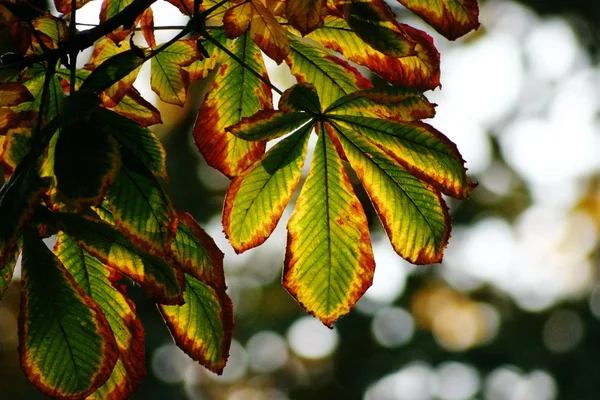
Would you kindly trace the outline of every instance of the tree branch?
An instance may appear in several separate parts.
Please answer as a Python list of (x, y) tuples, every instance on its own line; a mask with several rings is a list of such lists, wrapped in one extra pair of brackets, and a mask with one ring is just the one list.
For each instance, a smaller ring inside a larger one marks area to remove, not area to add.
[(53, 50), (51, 50), (44, 54), (28, 56), (16, 62), (0, 66), (0, 70), (14, 68), (24, 68), (43, 61), (57, 60), (64, 56), (76, 51), (77, 52), (84, 50), (92, 46), (96, 41), (112, 32), (121, 26), (130, 27), (134, 23), (136, 18), (150, 6), (156, 0), (134, 0), (131, 4), (126, 7), (120, 12), (103, 23), (93, 28), (79, 33), (72, 42), (70, 41)]

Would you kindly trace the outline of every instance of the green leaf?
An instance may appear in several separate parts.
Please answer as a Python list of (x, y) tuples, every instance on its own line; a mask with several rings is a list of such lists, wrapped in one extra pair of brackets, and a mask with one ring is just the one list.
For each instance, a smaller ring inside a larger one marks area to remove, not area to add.
[(48, 184), (38, 176), (35, 170), (24, 166), (13, 173), (9, 179), (0, 190), (0, 228), (0, 265), (6, 264), (14, 254), (16, 250), (16, 243), (21, 234), (21, 230), (33, 214), (35, 208), (38, 204), (39, 200), (48, 188)]
[(41, 392), (50, 397), (71, 398), (84, 398), (104, 383), (109, 377), (118, 357), (118, 348), (106, 318), (94, 300), (85, 293), (61, 263), (40, 239), (27, 231), (24, 235), (23, 247), (21, 309), (19, 320), (19, 348), (22, 369), (27, 377)]
[(416, 44), (415, 49), (415, 54), (397, 58), (385, 54), (366, 44), (349, 26), (346, 21), (341, 18), (333, 16), (326, 16), (323, 27), (312, 32), (307, 37), (314, 40), (325, 47), (340, 53), (348, 60), (365, 66), (384, 79), (392, 84), (409, 86), (421, 90), (430, 90), (439, 86), (440, 64), (439, 54), (433, 43), (433, 39), (424, 32), (404, 24), (399, 24), (405, 35), (409, 36)]
[[(224, 54), (223, 50), (212, 42), (204, 39), (201, 44), (208, 57), (198, 59), (188, 66), (184, 68), (188, 73), (191, 84), (192, 83), (198, 80), (206, 78), (212, 70), (213, 70), (218, 66), (221, 61), (221, 58)], [(208, 32), (216, 42), (220, 43), (223, 47), (228, 48), (231, 46), (232, 41), (226, 37), (224, 30), (213, 30)], [(203, 6), (207, 2), (203, 2)]]
[[(35, 66), (25, 71), (23, 79), (26, 81), (23, 83), (35, 99), (31, 102), (25, 102), (16, 107), (15, 110), (20, 111), (39, 111), (42, 99), (43, 89), (46, 72), (45, 68), (39, 66)], [(46, 117), (48, 121), (57, 116), (62, 108), (65, 95), (59, 80), (55, 74), (50, 79), (48, 97), (48, 104), (44, 108)]]
[(384, 152), (368, 141), (365, 137), (338, 125), (334, 125), (335, 132), (352, 167), (357, 174), (371, 199), (396, 252), (409, 261), (415, 264), (431, 264), (440, 262), (450, 234), (450, 219), (447, 208), (439, 192), (391, 160)]
[(314, 117), (309, 114), (301, 112), (288, 113), (272, 110), (264, 110), (257, 113), (250, 117), (245, 117), (237, 124), (231, 127), (227, 128), (227, 131), (242, 139), (250, 141), (258, 141), (271, 140), (283, 136), (305, 124)]
[(385, 86), (387, 87), (369, 89), (358, 91), (339, 99), (331, 105), (324, 111), (329, 115), (335, 115), (337, 114), (363, 116), (398, 121), (415, 121), (428, 118), (433, 118), (435, 114), (435, 104), (430, 103), (420, 91), (404, 86)]
[(144, 331), (140, 320), (135, 313), (135, 306), (118, 287), (121, 276), (118, 272), (104, 265), (97, 259), (81, 248), (71, 239), (61, 231), (58, 236), (54, 252), (77, 283), (98, 305), (106, 317), (116, 341), (119, 352), (119, 357), (110, 377), (103, 386), (97, 389), (91, 398), (105, 399), (110, 398), (127, 398), (137, 390), (146, 374), (144, 342)]
[(423, 19), (440, 33), (450, 40), (454, 40), (479, 27), (479, 23), (478, 19), (479, 13), (479, 9), (477, 0), (430, 0), (426, 2), (419, 0), (398, 0), (398, 2), (405, 6)]
[(119, 271), (133, 280), (140, 284), (149, 298), (159, 303), (166, 304), (178, 304), (182, 302), (183, 274), (166, 263), (163, 259), (149, 255), (134, 246), (115, 228), (103, 222), (92, 220), (71, 214), (57, 213), (56, 216), (59, 229), (63, 231), (81, 247), (106, 265)]
[(140, 162), (155, 176), (167, 180), (166, 159), (166, 152), (161, 142), (155, 134), (126, 117), (109, 110), (102, 108), (96, 108), (90, 118), (91, 122), (114, 137), (125, 150), (129, 154), (134, 156)]
[(162, 123), (160, 112), (156, 107), (142, 97), (138, 91), (133, 88), (126, 94), (116, 106), (107, 108), (126, 118), (135, 122), (144, 127)]
[(150, 82), (152, 90), (158, 94), (159, 98), (165, 102), (181, 106), (185, 104), (189, 82), (188, 72), (184, 67), (188, 66), (199, 58), (195, 40), (180, 40), (167, 47), (154, 56), (151, 60), (151, 71)]
[(4, 170), (5, 176), (12, 174), (21, 160), (31, 151), (31, 129), (27, 128), (17, 128), (9, 130), (2, 144), (0, 158), (0, 162)]
[(322, 110), (318, 94), (316, 88), (311, 83), (299, 83), (294, 85), (285, 91), (280, 98), (278, 106), (279, 110), (287, 113), (303, 111), (316, 115), (320, 114)]
[(117, 226), (133, 244), (151, 254), (159, 256), (165, 254), (165, 250), (173, 239), (177, 228), (177, 217), (171, 202), (154, 177), (134, 170), (124, 165), (119, 171), (114, 182), (107, 191), (106, 197)]
[(213, 372), (221, 374), (228, 358), (233, 328), (233, 315), (231, 301), (224, 291), (220, 293), (212, 287), (190, 275), (186, 274), (185, 278), (186, 284), (184, 295), (185, 304), (178, 306), (159, 305), (159, 309), (175, 341), (180, 348), (193, 359), (199, 362)]
[(315, 315), (326, 325), (331, 327), (334, 321), (348, 312), (372, 283), (374, 268), (374, 263), (366, 216), (362, 207), (354, 192), (332, 141), (326, 132), (322, 127), (314, 154), (311, 169), (297, 201), (295, 209), (288, 223), (288, 241), (284, 266), (283, 284), (290, 294), (310, 313)]
[(264, 155), (261, 160), (233, 180), (227, 192), (223, 213), (223, 224), (225, 233), (234, 249), (239, 253), (261, 244), (271, 235), (291, 198), (294, 191), (300, 180), (308, 145), (308, 139), (313, 126), (310, 124), (278, 143)]
[(87, 206), (99, 204), (104, 196), (107, 189), (114, 181), (121, 164), (121, 159), (118, 144), (115, 139), (107, 134), (96, 125), (88, 120), (80, 120), (60, 131), (54, 154), (54, 172), (56, 177), (57, 189), (67, 203), (78, 209), (82, 209)]
[(230, 178), (238, 175), (260, 158), (266, 148), (264, 143), (253, 143), (240, 139), (225, 130), (230, 126), (236, 124), (244, 117), (248, 117), (261, 110), (272, 110), (272, 98), (271, 89), (263, 82), (246, 69), (251, 68), (268, 80), (268, 77), (261, 53), (257, 46), (244, 34), (233, 43), (230, 50), (246, 64), (245, 68), (236, 61), (230, 58), (226, 58), (216, 72), (215, 77), (201, 106), (193, 130), (194, 139), (199, 150), (209, 165), (217, 169)]
[(138, 68), (147, 60), (141, 50), (128, 50), (111, 57), (96, 68), (83, 83), (80, 88), (80, 92), (86, 92), (98, 95), (112, 86), (116, 82), (121, 80)]
[(342, 0), (336, 4), (342, 8), (346, 20), (351, 29), (364, 41), (377, 50), (387, 55), (396, 58), (415, 54), (415, 44), (410, 37), (405, 34), (389, 6), (383, 0)]
[(198, 224), (189, 213), (180, 212), (178, 215), (178, 229), (175, 238), (171, 244), (170, 249), (170, 254), (186, 273), (201, 281), (209, 284), (217, 289), (225, 290), (225, 280), (223, 266), (223, 253), (219, 250), (214, 241)]
[(387, 121), (374, 118), (339, 115), (331, 118), (337, 126), (347, 127), (365, 136), (390, 157), (419, 178), (428, 182), (446, 194), (459, 198), (467, 198), (475, 186), (467, 176), (464, 161), (455, 145), (441, 133), (429, 125), (418, 122), (411, 123)]
[(369, 88), (373, 85), (353, 67), (346, 62), (330, 54), (325, 51), (309, 45), (299, 40), (295, 39), (291, 41), (291, 50), (290, 54), (286, 59), (292, 73), (297, 79), (299, 83), (307, 82), (313, 84), (318, 93), (322, 106), (326, 107), (339, 98), (345, 95), (361, 89)]

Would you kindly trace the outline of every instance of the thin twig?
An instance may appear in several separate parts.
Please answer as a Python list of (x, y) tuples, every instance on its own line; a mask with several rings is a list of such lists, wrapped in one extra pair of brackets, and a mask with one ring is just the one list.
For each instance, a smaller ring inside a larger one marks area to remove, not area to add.
[(267, 79), (258, 72), (251, 68), (246, 63), (224, 46), (220, 43), (205, 30), (201, 32), (202, 36), (203, 36), (217, 47), (223, 51), (229, 56), (237, 62), (245, 69), (247, 70), (267, 85), (273, 90), (280, 95), (284, 94), (280, 89), (275, 86)]
[(69, 89), (69, 95), (72, 96), (75, 92), (76, 70), (76, 63), (79, 50), (76, 49), (75, 44), (75, 39), (77, 34), (76, 21), (76, 0), (71, 0), (71, 17), (69, 27), (71, 45), (72, 49), (69, 55), (70, 82)]

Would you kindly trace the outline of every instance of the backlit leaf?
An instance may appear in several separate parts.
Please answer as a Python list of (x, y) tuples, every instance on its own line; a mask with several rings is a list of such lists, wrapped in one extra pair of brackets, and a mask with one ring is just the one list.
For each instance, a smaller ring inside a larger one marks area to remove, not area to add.
[(106, 196), (117, 227), (127, 236), (132, 243), (145, 251), (155, 255), (162, 255), (174, 237), (177, 227), (177, 219), (175, 211), (169, 199), (160, 186), (155, 178), (134, 170), (124, 165), (117, 174), (114, 182), (107, 191)]
[(422, 93), (414, 89), (402, 86), (389, 86), (382, 88), (368, 89), (356, 92), (339, 99), (328, 108), (325, 112), (329, 115), (336, 115), (334, 114), (365, 116), (398, 121), (415, 121), (428, 118), (432, 118), (435, 114), (435, 105), (429, 102)]
[(479, 24), (478, 18), (479, 14), (479, 9), (477, 0), (429, 0), (425, 2), (421, 0), (396, 0), (422, 18), (448, 39), (453, 40), (462, 36), (472, 30), (478, 28)]
[(54, 250), (56, 255), (79, 285), (98, 305), (105, 315), (115, 338), (119, 353), (119, 357), (110, 377), (106, 383), (95, 391), (88, 399), (126, 398), (133, 394), (139, 386), (146, 373), (145, 362), (144, 337), (143, 327), (135, 312), (135, 304), (117, 287), (121, 275), (103, 264), (84, 250), (78, 247), (75, 242), (63, 233), (59, 233)]
[(27, 231), (24, 236), (23, 247), (21, 307), (19, 318), (19, 350), (22, 368), (26, 376), (41, 392), (50, 397), (73, 398), (83, 398), (103, 384), (109, 377), (118, 357), (118, 348), (106, 317), (93, 299), (85, 293), (61, 263), (40, 239)]
[[(143, 61), (133, 58), (131, 61), (131, 66), (135, 66), (131, 71), (120, 79), (114, 81), (112, 85), (102, 93), (101, 98), (106, 106), (113, 107), (117, 105), (125, 95), (131, 90), (139, 72)], [(91, 71), (94, 70), (117, 54), (132, 50), (128, 42), (123, 42), (118, 45), (111, 39), (105, 37), (97, 42), (90, 61), (83, 67)], [(126, 64), (122, 65), (127, 68)]]
[(59, 192), (67, 203), (78, 209), (82, 209), (86, 206), (99, 204), (104, 196), (107, 189), (114, 181), (121, 164), (119, 146), (115, 139), (96, 125), (85, 120), (81, 120), (60, 131), (54, 154), (54, 171)]
[(131, 120), (112, 111), (101, 108), (97, 108), (90, 118), (92, 122), (115, 138), (119, 143), (126, 154), (134, 156), (145, 168), (155, 176), (163, 179), (167, 179), (166, 161), (166, 153), (164, 148), (157, 136), (148, 129), (141, 126)]
[(81, 247), (98, 259), (104, 264), (119, 271), (133, 280), (140, 284), (149, 298), (161, 304), (180, 304), (183, 300), (182, 296), (183, 274), (169, 266), (163, 259), (149, 255), (134, 246), (115, 228), (103, 222), (95, 221), (75, 215), (62, 213), (57, 215), (59, 228), (63, 231)]
[(409, 56), (414, 54), (415, 43), (404, 32), (390, 8), (383, 0), (341, 0), (336, 3), (343, 10), (344, 16), (348, 24), (355, 34), (375, 49), (387, 55), (395, 58)]
[(439, 86), (439, 54), (433, 44), (432, 38), (424, 32), (404, 24), (400, 24), (404, 32), (416, 43), (415, 48), (416, 54), (398, 58), (391, 57), (369, 46), (353, 32), (345, 21), (339, 17), (327, 16), (323, 27), (312, 32), (307, 36), (328, 48), (338, 52), (349, 60), (365, 66), (375, 73), (392, 84), (410, 86), (420, 90), (428, 90)]
[(227, 129), (230, 132), (242, 139), (252, 141), (270, 140), (277, 138), (286, 134), (308, 122), (313, 116), (307, 113), (298, 112), (290, 113), (285, 113), (280, 111), (270, 110), (260, 111), (252, 116), (243, 118), (239, 123)]
[[(45, 68), (34, 66), (26, 71), (24, 77), (24, 84), (35, 99), (31, 102), (25, 102), (14, 108), (19, 111), (39, 111), (42, 100), (43, 88), (46, 72)], [(53, 75), (50, 79), (48, 94), (47, 98), (48, 102), (44, 109), (47, 120), (51, 119), (58, 115), (63, 105), (65, 95), (57, 75)]]
[[(100, 24), (113, 17), (124, 9), (131, 4), (135, 0), (102, 0), (102, 3), (100, 13)], [(121, 41), (127, 37), (131, 31), (131, 29), (135, 26), (137, 21), (129, 21), (133, 24), (130, 26), (121, 26), (116, 30), (112, 32), (107, 36), (117, 42)]]
[(158, 305), (161, 313), (175, 341), (180, 348), (193, 359), (199, 362), (213, 372), (221, 374), (228, 358), (233, 328), (233, 317), (231, 301), (226, 294), (197, 279), (187, 273), (185, 277), (186, 285), (184, 295), (185, 304), (177, 306)]
[(307, 44), (299, 40), (295, 39), (291, 41), (291, 51), (289, 56), (286, 61), (290, 67), (292, 73), (297, 79), (299, 83), (307, 82), (313, 84), (317, 91), (323, 108), (329, 106), (332, 102), (345, 95), (361, 89), (366, 89), (373, 85), (356, 70), (356, 69), (346, 62), (322, 50)]
[[(217, 169), (229, 177), (237, 176), (262, 156), (265, 148), (265, 143), (254, 143), (243, 140), (226, 131), (229, 126), (237, 124), (243, 117), (248, 117), (261, 110), (272, 110), (272, 97), (271, 90), (265, 83), (249, 72), (241, 65), (231, 58), (226, 58), (216, 72), (214, 80), (200, 108), (193, 130), (194, 139), (200, 151), (209, 165)], [(244, 34), (235, 41), (230, 48), (233, 53), (246, 63), (247, 68), (251, 68), (268, 80), (260, 49), (248, 38), (248, 34)]]
[(323, 24), (323, 18), (326, 12), (326, 0), (287, 0), (285, 3), (285, 13), (289, 23), (295, 28), (299, 30), (302, 35), (306, 35)]
[(148, 7), (142, 14), (140, 20), (140, 28), (145, 39), (147, 43), (150, 48), (156, 48), (156, 41), (154, 33), (154, 20), (152, 8)]
[(223, 254), (216, 245), (214, 241), (199, 225), (189, 213), (179, 212), (178, 217), (179, 221), (177, 233), (175, 238), (171, 244), (170, 249), (171, 255), (187, 274), (220, 290), (225, 290), (225, 280), (223, 268)]
[(262, 159), (233, 180), (227, 192), (223, 213), (223, 224), (225, 233), (234, 249), (239, 253), (261, 244), (271, 235), (291, 198), (294, 191), (299, 182), (306, 155), (312, 123), (278, 143), (264, 155)]
[(450, 218), (446, 206), (439, 193), (431, 186), (423, 182), (396, 163), (363, 136), (335, 124), (334, 129), (350, 164), (360, 179), (371, 199), (396, 252), (409, 261), (416, 264), (431, 264), (441, 261), (443, 251), (448, 241), (450, 230)]
[(289, 53), (290, 49), (290, 43), (286, 32), (268, 8), (259, 0), (246, 0), (232, 7), (226, 12), (223, 18), (226, 33), (229, 38), (237, 38), (249, 29), (249, 33), (250, 37), (264, 53), (272, 59), (279, 65)]
[[(204, 40), (200, 42), (208, 55), (208, 57), (198, 59), (184, 69), (188, 72), (190, 83), (197, 81), (197, 80), (206, 78), (210, 72), (218, 66), (224, 53), (221, 49), (208, 40)], [(211, 36), (224, 47), (229, 48), (231, 44), (231, 40), (227, 38), (223, 30), (210, 31)]]
[(165, 102), (172, 104), (183, 106), (186, 99), (189, 82), (188, 72), (184, 68), (199, 58), (195, 40), (180, 40), (163, 50), (151, 59), (151, 72), (150, 83), (153, 91)]
[[(72, 0), (54, 0), (54, 4), (57, 10), (61, 13), (66, 14), (71, 12), (72, 8)], [(77, 9), (81, 8), (91, 0), (76, 0), (75, 7)]]
[(293, 297), (310, 313), (315, 315), (326, 325), (331, 327), (334, 321), (348, 312), (372, 283), (374, 268), (374, 263), (366, 216), (360, 203), (355, 195), (340, 158), (331, 139), (325, 130), (321, 129), (313, 157), (311, 169), (297, 201), (295, 210), (288, 223), (288, 240), (284, 265), (283, 285)]
[(28, 154), (31, 149), (31, 129), (23, 128), (18, 128), (16, 129), (11, 129), (8, 133), (1, 147), (0, 162), (2, 165), (6, 177), (13, 173), (20, 161)]
[(318, 94), (316, 88), (311, 83), (298, 83), (289, 88), (281, 95), (278, 106), (278, 110), (288, 113), (300, 111), (305, 111), (313, 114), (314, 115), (319, 114), (322, 110)]
[[(126, 50), (110, 57), (110, 58), (98, 65), (80, 87), (80, 92), (86, 92), (98, 95), (102, 92), (110, 88), (116, 82), (118, 87), (119, 81), (126, 78), (137, 70), (144, 63), (146, 59), (135, 50)], [(117, 90), (115, 95), (123, 96), (131, 86), (128, 86), (128, 89), (121, 93), (121, 89)]]
[(156, 107), (142, 97), (138, 91), (132, 88), (121, 100), (115, 107), (106, 107), (118, 114), (138, 123), (140, 126), (145, 127), (162, 123), (160, 112)]
[(469, 196), (474, 185), (467, 176), (463, 160), (455, 145), (442, 134), (429, 125), (422, 123), (410, 123), (386, 121), (379, 119), (350, 116), (338, 116), (335, 120), (355, 131), (364, 135), (374, 144), (416, 176), (427, 181), (448, 195), (459, 198), (465, 198)]

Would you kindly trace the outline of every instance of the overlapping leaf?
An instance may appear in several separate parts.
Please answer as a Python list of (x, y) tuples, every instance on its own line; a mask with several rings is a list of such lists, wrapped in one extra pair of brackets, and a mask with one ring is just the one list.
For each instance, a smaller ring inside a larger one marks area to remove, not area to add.
[(351, 30), (346, 21), (341, 18), (333, 16), (326, 16), (323, 27), (312, 32), (308, 37), (316, 41), (324, 46), (340, 53), (349, 60), (365, 66), (392, 84), (410, 86), (420, 90), (428, 90), (439, 86), (439, 54), (435, 48), (431, 37), (425, 33), (408, 25), (400, 24), (405, 35), (409, 36), (411, 40), (415, 42), (415, 54), (399, 57), (392, 57), (381, 52), (368, 45), (355, 33)]
[(288, 240), (284, 276), (284, 286), (304, 307), (328, 325), (347, 312), (370, 285), (374, 266), (365, 215), (343, 170), (342, 159), (347, 160), (356, 172), (372, 201), (396, 252), (411, 262), (419, 264), (439, 262), (449, 237), (450, 219), (441, 192), (460, 198), (468, 197), (473, 185), (466, 175), (463, 160), (455, 146), (447, 138), (430, 126), (419, 121), (434, 114), (434, 106), (419, 92), (406, 87), (391, 87), (358, 91), (339, 98), (322, 112), (316, 88), (308, 84), (297, 84), (281, 96), (279, 111), (260, 112), (230, 128), (231, 132), (240, 137), (255, 140), (272, 139), (286, 134), (306, 125), (276, 145), (257, 163), (235, 179), (228, 190), (223, 215), (224, 229), (233, 247), (240, 252), (260, 244), (271, 234), (299, 179), (304, 157), (303, 140), (315, 122), (320, 126), (320, 134), (309, 174), (288, 225)]
[[(109, 19), (113, 17), (130, 5), (135, 0), (102, 0), (102, 3), (100, 13), (100, 23), (103, 23)], [(130, 33), (132, 27), (136, 25), (137, 21), (128, 21), (131, 22), (131, 26), (124, 26), (120, 27), (116, 30), (108, 34), (107, 37), (112, 39), (117, 42), (119, 42), (126, 38)]]
[(82, 209), (86, 206), (99, 204), (104, 196), (108, 188), (115, 180), (121, 164), (121, 156), (117, 141), (96, 125), (85, 120), (81, 120), (60, 131), (54, 153), (54, 171), (56, 178), (57, 188), (65, 201), (78, 209)]
[(229, 177), (237, 176), (253, 163), (260, 158), (265, 148), (265, 143), (253, 143), (240, 139), (226, 131), (228, 127), (237, 123), (244, 117), (250, 116), (261, 110), (272, 110), (272, 98), (271, 89), (263, 82), (246, 69), (251, 69), (267, 79), (268, 77), (261, 53), (257, 46), (249, 38), (247, 33), (237, 39), (229, 49), (247, 65), (245, 67), (229, 57), (224, 60), (216, 72), (214, 80), (199, 110), (193, 130), (194, 139), (200, 151), (209, 165), (217, 169)]
[(266, 240), (275, 228), (296, 187), (299, 183), (308, 145), (308, 138), (313, 126), (310, 124), (294, 134), (280, 142), (267, 152), (261, 160), (233, 180), (227, 192), (223, 213), (223, 224), (225, 232), (231, 244), (237, 252), (242, 252), (250, 248), (258, 246)]
[(189, 65), (199, 58), (195, 40), (180, 40), (159, 52), (151, 61), (151, 72), (150, 83), (153, 91), (159, 95), (160, 99), (168, 103), (183, 106), (186, 99), (189, 82), (188, 72), (184, 67)]
[(61, 263), (40, 239), (26, 231), (23, 244), (21, 311), (19, 317), (19, 349), (22, 368), (29, 380), (43, 393), (50, 397), (73, 398), (84, 398), (103, 384), (109, 377), (119, 355), (117, 344), (105, 315), (97, 304), (78, 284)]
[(23, 84), (14, 82), (5, 82), (0, 85), (0, 107), (9, 106), (15, 106), (20, 104), (24, 102), (33, 100), (33, 97), (27, 88)]
[[(210, 72), (216, 68), (219, 64), (223, 55), (223, 50), (212, 42), (207, 40), (205, 40), (200, 42), (206, 53), (204, 58), (198, 59), (184, 69), (188, 72), (190, 83), (192, 83), (200, 79), (206, 78)], [(211, 31), (210, 33), (214, 41), (218, 42), (222, 47), (229, 48), (231, 44), (231, 40), (227, 38), (223, 30), (218, 30), (216, 31)]]
[(447, 38), (453, 40), (460, 37), (479, 26), (478, 17), (479, 13), (479, 9), (477, 0), (430, 0), (426, 2), (419, 0), (397, 0), (403, 5), (421, 17), (443, 35)]
[[(93, 71), (106, 61), (118, 54), (123, 53), (131, 49), (129, 42), (123, 42), (118, 45), (112, 40), (108, 38), (104, 38), (97, 42), (90, 60), (85, 66), (86, 69)], [(135, 68), (125, 76), (115, 81), (107, 90), (102, 93), (101, 98), (106, 106), (113, 107), (117, 105), (125, 95), (131, 90), (141, 68), (141, 62)]]
[(290, 43), (286, 32), (269, 9), (259, 0), (244, 0), (232, 7), (224, 14), (223, 21), (226, 33), (229, 38), (236, 38), (248, 31), (250, 39), (254, 41), (261, 50), (279, 65), (290, 52)]
[(63, 231), (81, 247), (98, 259), (104, 264), (119, 271), (140, 284), (148, 297), (162, 304), (180, 304), (183, 300), (182, 294), (183, 274), (169, 266), (164, 260), (145, 253), (134, 246), (115, 228), (103, 222), (91, 220), (74, 215), (64, 213), (58, 215), (58, 226)]
[(289, 23), (295, 28), (299, 30), (302, 35), (306, 35), (322, 25), (326, 10), (327, 0), (287, 0), (285, 3), (285, 13)]
[(225, 292), (225, 287), (223, 268), (223, 255), (212, 240), (199, 226), (189, 214), (180, 214), (179, 228), (171, 249), (175, 259), (185, 270), (185, 289), (184, 296), (185, 304), (172, 306), (159, 305), (160, 310), (177, 344), (192, 358), (216, 373), (221, 373), (228, 358), (233, 328), (233, 315), (231, 301)]
[(142, 325), (135, 312), (135, 306), (118, 287), (120, 274), (103, 264), (97, 259), (76, 245), (76, 243), (63, 233), (59, 233), (54, 250), (55, 254), (75, 280), (98, 305), (106, 317), (116, 341), (119, 352), (119, 357), (110, 377), (105, 384), (96, 390), (88, 399), (128, 398), (136, 391), (145, 375), (146, 371), (145, 365), (144, 334)]
[(329, 54), (325, 51), (309, 45), (299, 40), (295, 39), (291, 41), (291, 51), (289, 56), (286, 61), (290, 67), (292, 73), (300, 83), (307, 82), (314, 85), (318, 93), (321, 104), (325, 107), (329, 106), (332, 102), (345, 95), (356, 91), (360, 89), (365, 89), (372, 86), (371, 82), (366, 79), (356, 69), (346, 62), (334, 56)]
[(295, 210), (288, 224), (288, 243), (285, 257), (283, 282), (285, 287), (305, 309), (316, 316), (327, 326), (331, 326), (336, 319), (348, 312), (372, 283), (374, 264), (367, 220), (362, 207), (355, 195), (340, 158), (327, 132), (321, 130), (314, 154), (310, 172), (297, 201)]
[(145, 251), (158, 256), (163, 254), (175, 235), (177, 224), (177, 218), (173, 207), (167, 195), (163, 191), (155, 177), (134, 170), (124, 165), (117, 174), (113, 183), (105, 194), (115, 220), (115, 224), (128, 238), (132, 243)]
[(5, 262), (3, 267), (0, 268), (0, 301), (12, 281), (13, 275), (20, 249), (17, 248), (12, 251), (12, 255), (9, 256)]
[(412, 55), (414, 51), (415, 44), (408, 35), (406, 35), (401, 26), (396, 20), (395, 16), (387, 4), (382, 0), (340, 0), (335, 4), (343, 10), (344, 17), (350, 27), (358, 36), (375, 49), (389, 56), (396, 58)]

